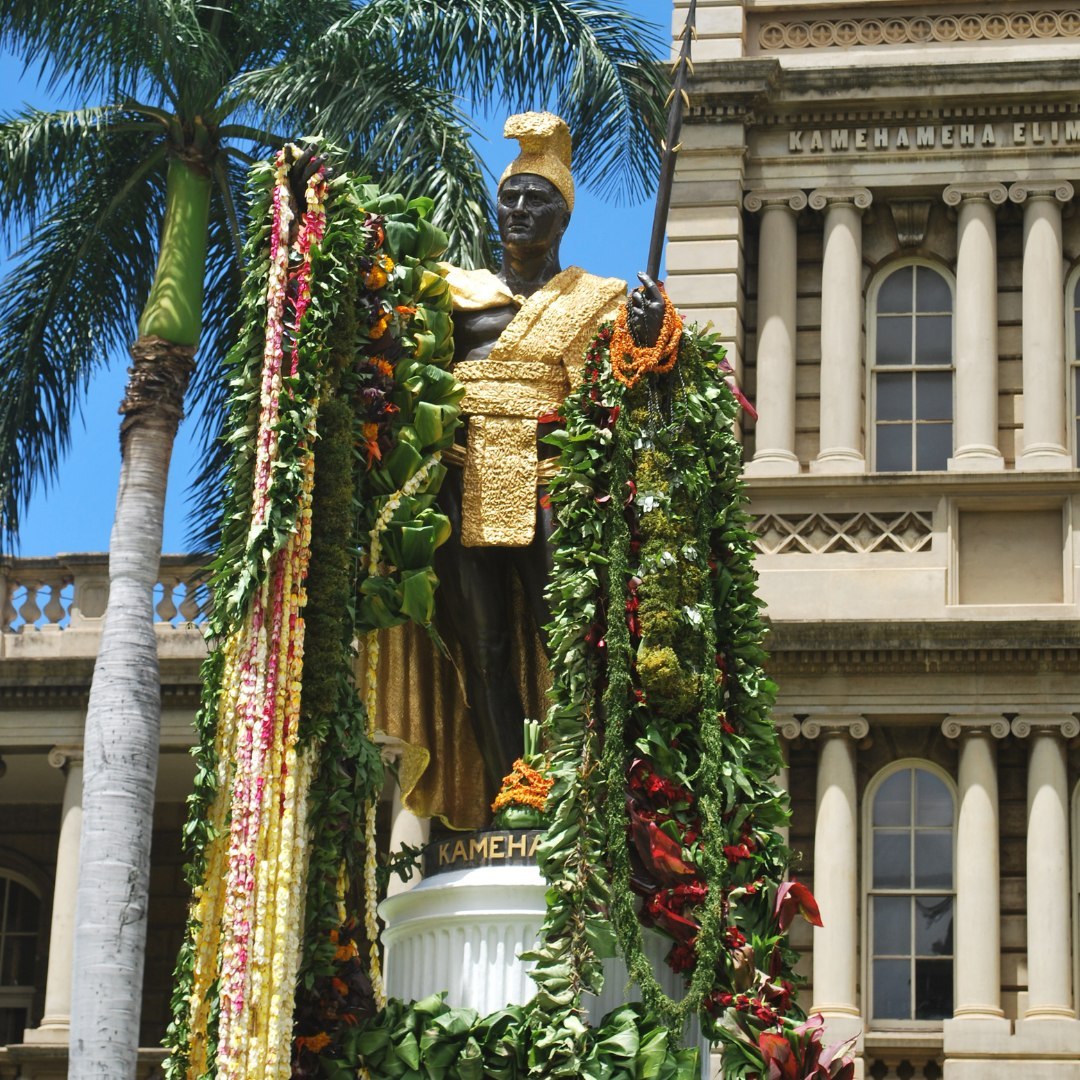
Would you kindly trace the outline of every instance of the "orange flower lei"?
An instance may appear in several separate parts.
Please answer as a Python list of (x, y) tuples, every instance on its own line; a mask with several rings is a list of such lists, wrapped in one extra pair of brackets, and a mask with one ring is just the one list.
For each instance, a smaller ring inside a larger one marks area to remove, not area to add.
[(492, 811), (497, 812), (510, 805), (526, 806), (541, 812), (545, 810), (548, 795), (555, 781), (528, 765), (525, 761), (519, 758), (514, 762), (512, 772), (504, 778), (503, 784), (492, 805)]
[(664, 318), (656, 344), (650, 347), (641, 347), (636, 344), (629, 329), (627, 318), (628, 305), (624, 304), (619, 310), (613, 329), (609, 350), (613, 376), (631, 389), (645, 373), (667, 373), (672, 369), (677, 358), (682, 332), (682, 320), (662, 286), (659, 286), (665, 301)]

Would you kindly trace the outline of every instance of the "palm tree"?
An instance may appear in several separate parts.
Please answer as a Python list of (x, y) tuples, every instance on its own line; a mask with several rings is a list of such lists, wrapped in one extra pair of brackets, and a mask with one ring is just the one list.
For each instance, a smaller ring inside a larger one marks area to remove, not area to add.
[(491, 258), (491, 207), (461, 99), (482, 110), (550, 104), (566, 117), (576, 137), (578, 177), (602, 189), (647, 188), (652, 179), (663, 79), (652, 61), (658, 47), (647, 24), (605, 3), (586, 0), (74, 0), (0, 0), (0, 41), (77, 96), (104, 104), (68, 112), (27, 111), (0, 120), (0, 188), (7, 235), (21, 238), (20, 262), (5, 283), (6, 306), (0, 316), (0, 532), (10, 542), (34, 484), (56, 474), (69, 438), (71, 414), (112, 349), (134, 340), (121, 429), (121, 475), (110, 552), (110, 595), (86, 718), (84, 820), (78, 903), (69, 1077), (130, 1077), (135, 1074), (160, 707), (152, 596), (158, 570), (167, 468), (185, 401), (201, 409), (211, 434), (222, 390), (217, 378), (238, 290), (243, 175), (249, 162), (300, 131), (322, 132), (347, 149), (352, 167), (379, 175), (387, 186), (436, 197), (440, 222), (456, 239), (451, 256), (469, 266)]

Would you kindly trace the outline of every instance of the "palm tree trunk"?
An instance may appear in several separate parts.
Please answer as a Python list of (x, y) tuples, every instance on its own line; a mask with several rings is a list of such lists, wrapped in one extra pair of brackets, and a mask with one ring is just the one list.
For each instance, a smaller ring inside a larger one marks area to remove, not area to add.
[(91, 687), (85, 728), (83, 817), (74, 951), (69, 1080), (133, 1080), (136, 1074), (146, 934), (151, 841), (160, 728), (160, 686), (152, 597), (158, 576), (168, 467), (198, 338), (206, 244), (209, 181), (178, 160), (170, 164), (161, 251), (155, 282), (141, 321), (122, 412), (120, 481), (109, 559), (110, 593)]

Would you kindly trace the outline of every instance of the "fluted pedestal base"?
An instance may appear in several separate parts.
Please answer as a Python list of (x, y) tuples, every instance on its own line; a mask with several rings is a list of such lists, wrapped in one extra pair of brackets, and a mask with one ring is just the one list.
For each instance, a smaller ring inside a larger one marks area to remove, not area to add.
[[(444, 989), (451, 1006), (474, 1008), (483, 1016), (511, 1004), (523, 1005), (533, 998), (536, 988), (528, 974), (534, 964), (520, 960), (518, 955), (534, 946), (545, 912), (545, 883), (536, 866), (500, 866), (456, 870), (428, 877), (412, 890), (384, 900), (379, 910), (384, 922), (385, 980), (387, 994), (403, 1000), (420, 999)], [(641, 999), (636, 987), (629, 985), (625, 964), (618, 958), (604, 961), (605, 985), (599, 997), (585, 999), (590, 1022), (597, 1025), (604, 1015), (620, 1005)], [(684, 981), (662, 961), (671, 943), (656, 934), (647, 934), (646, 949), (668, 995), (682, 995)], [(703, 1078), (708, 1075), (709, 1047), (700, 1035), (700, 1025), (695, 1017), (683, 1042), (700, 1046)]]

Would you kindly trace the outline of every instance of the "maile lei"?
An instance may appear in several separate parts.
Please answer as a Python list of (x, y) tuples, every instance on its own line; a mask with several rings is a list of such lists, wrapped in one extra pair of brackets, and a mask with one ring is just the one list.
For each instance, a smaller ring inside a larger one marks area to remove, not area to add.
[[(550, 438), (561, 447), (561, 467), (549, 495), (557, 520), (549, 634), (554, 682), (546, 732), (554, 782), (549, 804), (554, 815), (539, 854), (551, 891), (534, 974), (552, 1018), (550, 1075), (589, 1074), (588, 1045), (580, 1020), (581, 994), (600, 989), (600, 957), (621, 953), (649, 1011), (676, 1032), (693, 1012), (703, 1015), (708, 1032), (725, 1043), (725, 1076), (773, 1075), (768, 1064), (785, 1045), (791, 1061), (800, 1045), (821, 1047), (818, 1026), (805, 1027), (793, 1001), (794, 959), (784, 934), (796, 910), (817, 921), (816, 909), (806, 887), (784, 880), (788, 852), (776, 829), (787, 820), (786, 799), (773, 780), (783, 764), (769, 714), (775, 689), (764, 673), (763, 635), (734, 426), (740, 404), (717, 338), (685, 327), (675, 363), (650, 378), (628, 378), (610, 358), (613, 327), (602, 328), (587, 354), (582, 388), (564, 405), (565, 428)], [(647, 927), (670, 940), (667, 963), (686, 978), (686, 993), (674, 999), (664, 992), (643, 949)], [(853, 1065), (836, 1048), (821, 1055), (825, 1076), (847, 1077)]]
[[(327, 1018), (347, 1024), (350, 1009), (369, 1013), (380, 996), (374, 883), (374, 808), (383, 780), (382, 764), (353, 675), (355, 634), (410, 619), (430, 625), (434, 584), (430, 558), (449, 526), (432, 504), (443, 470), (437, 459), (457, 425), (460, 390), (447, 370), (451, 349), (448, 290), (433, 261), (445, 246), (445, 237), (429, 223), (430, 201), (406, 202), (344, 176), (328, 181), (321, 171), (308, 182), (304, 206), (294, 209), (288, 181), (292, 147), (250, 175), (251, 213), (239, 340), (229, 356), (230, 408), (225, 427), (230, 450), (221, 546), (213, 567), (212, 651), (204, 667), (196, 782), (185, 833), (194, 895), (186, 938), (178, 961), (166, 1073), (171, 1077), (288, 1077), (316, 1070)], [(368, 959), (352, 964), (352, 984), (338, 978), (346, 961), (359, 954), (358, 939)], [(346, 908), (364, 913), (358, 928), (346, 915)]]

